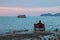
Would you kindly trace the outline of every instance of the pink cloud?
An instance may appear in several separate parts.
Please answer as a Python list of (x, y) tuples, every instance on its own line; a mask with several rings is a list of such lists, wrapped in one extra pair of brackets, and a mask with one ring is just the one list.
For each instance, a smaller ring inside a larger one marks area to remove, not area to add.
[[(39, 14), (38, 15), (41, 13), (42, 13), (46, 12), (44, 13), (49, 12), (53, 13), (60, 12), (60, 6), (56, 6), (58, 7), (54, 7), (44, 8), (21, 8), (9, 7), (0, 7), (0, 15), (15, 15), (20, 13), (21, 14), (26, 13), (24, 14), (30, 15), (28, 14), (34, 15)], [(34, 14), (34, 13), (35, 13), (36, 14)]]

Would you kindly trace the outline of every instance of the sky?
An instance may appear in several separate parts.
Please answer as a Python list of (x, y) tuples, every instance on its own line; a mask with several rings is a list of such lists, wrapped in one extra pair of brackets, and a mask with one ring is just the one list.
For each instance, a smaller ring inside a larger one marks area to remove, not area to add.
[(25, 14), (29, 16), (37, 16), (44, 13), (50, 13), (54, 14), (58, 12), (60, 12), (60, 0), (0, 0), (0, 16), (13, 16), (21, 14)]

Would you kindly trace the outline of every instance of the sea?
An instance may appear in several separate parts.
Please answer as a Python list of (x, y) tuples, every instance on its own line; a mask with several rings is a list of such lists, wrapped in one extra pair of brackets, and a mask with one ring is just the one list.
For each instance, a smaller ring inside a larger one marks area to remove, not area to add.
[(0, 34), (13, 31), (16, 30), (26, 30), (26, 29), (30, 31), (34, 31), (34, 24), (37, 24), (39, 21), (40, 19), (45, 26), (45, 30), (48, 31), (52, 31), (58, 28), (59, 31), (60, 29), (60, 16), (28, 16), (25, 18), (17, 18), (17, 16), (0, 16)]

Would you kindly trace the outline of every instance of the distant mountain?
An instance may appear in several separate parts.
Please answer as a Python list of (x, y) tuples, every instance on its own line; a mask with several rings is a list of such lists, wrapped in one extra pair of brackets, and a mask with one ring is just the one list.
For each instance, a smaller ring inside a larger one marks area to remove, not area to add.
[(54, 16), (50, 13), (46, 13), (48, 14), (42, 14), (39, 16)]
[(39, 16), (60, 16), (60, 13), (57, 13), (53, 15), (50, 13), (46, 13), (48, 14), (42, 14)]
[(55, 16), (60, 16), (60, 13), (56, 13), (56, 14), (53, 15)]

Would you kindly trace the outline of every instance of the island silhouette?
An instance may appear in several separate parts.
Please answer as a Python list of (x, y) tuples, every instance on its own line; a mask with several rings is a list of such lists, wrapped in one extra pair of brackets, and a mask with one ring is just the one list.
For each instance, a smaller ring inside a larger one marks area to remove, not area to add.
[(24, 15), (19, 15), (16, 17), (21, 18), (26, 18), (26, 17), (25, 13)]
[(57, 13), (53, 15), (50, 13), (46, 13), (48, 14), (42, 14), (39, 16), (60, 16), (60, 13)]

